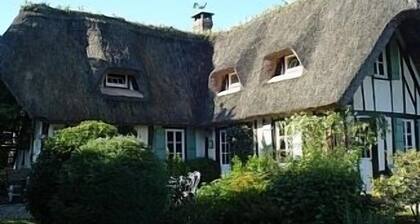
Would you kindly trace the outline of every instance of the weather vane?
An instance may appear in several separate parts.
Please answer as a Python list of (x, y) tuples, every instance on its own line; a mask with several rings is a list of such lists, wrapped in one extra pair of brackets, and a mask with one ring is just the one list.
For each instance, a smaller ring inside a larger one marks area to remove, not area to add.
[(207, 4), (207, 2), (206, 2), (203, 4), (201, 4), (197, 2), (195, 2), (193, 6), (194, 9), (198, 9), (202, 10), (206, 8)]

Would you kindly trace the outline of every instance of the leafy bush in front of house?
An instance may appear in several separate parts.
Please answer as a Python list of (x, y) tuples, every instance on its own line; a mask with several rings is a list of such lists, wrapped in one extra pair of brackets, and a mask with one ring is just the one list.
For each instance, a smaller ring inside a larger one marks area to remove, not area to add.
[(190, 172), (198, 171), (201, 175), (200, 183), (209, 183), (214, 180), (220, 178), (220, 166), (218, 162), (214, 160), (205, 158), (200, 158), (184, 161), (178, 157), (173, 159), (168, 159), (166, 162), (168, 175), (172, 177), (186, 176)]
[[(147, 220), (145, 213), (151, 212), (150, 217), (157, 216), (156, 210), (162, 211), (164, 207), (161, 202), (167, 200), (166, 189), (166, 176), (164, 165), (153, 156), (143, 145), (132, 138), (117, 137), (117, 129), (113, 126), (100, 122), (90, 121), (82, 123), (78, 126), (61, 130), (53, 137), (47, 140), (46, 146), (34, 166), (33, 172), (27, 194), (28, 207), (34, 217), (40, 224), (79, 223), (133, 223), (129, 220)], [(116, 222), (115, 219), (127, 216), (131, 219), (122, 218)], [(149, 205), (153, 205), (151, 209)]]
[(375, 181), (374, 186), (375, 195), (379, 197), (383, 201), (388, 213), (394, 213), (405, 210), (407, 205), (409, 206), (414, 219), (418, 222), (420, 222), (420, 151), (411, 150), (405, 153), (397, 154), (394, 158), (395, 167), (394, 167), (392, 176), (388, 178), (382, 178)]
[(185, 176), (189, 171), (189, 169), (187, 165), (181, 158), (177, 157), (173, 158), (170, 158), (166, 160), (167, 173), (170, 177), (174, 177)]
[(134, 138), (128, 137), (115, 137), (108, 139), (101, 138), (89, 142), (75, 151), (69, 160), (64, 163), (59, 175), (58, 191), (51, 202), (54, 220), (66, 220), (66, 223), (136, 223), (153, 223), (158, 216), (162, 214), (168, 201), (166, 184), (167, 180), (165, 170), (160, 161), (148, 150)]
[(232, 172), (225, 177), (212, 182), (200, 188), (197, 196), (194, 201), (181, 207), (169, 212), (162, 223), (174, 224), (189, 223), (211, 224), (226, 223), (236, 224), (237, 223), (267, 223), (274, 222), (278, 216), (276, 214), (277, 209), (272, 207), (270, 202), (266, 196), (266, 190), (270, 182), (270, 176), (277, 171), (270, 168), (274, 167), (278, 168), (274, 162), (270, 163), (268, 158), (264, 158), (250, 157), (249, 161), (244, 165), (240, 159), (236, 157), (233, 162)]
[(54, 137), (47, 139), (44, 149), (33, 166), (33, 171), (30, 179), (30, 183), (26, 197), (28, 201), (28, 208), (33, 216), (43, 224), (48, 224), (52, 223), (51, 216), (52, 218), (51, 205), (48, 204), (52, 199), (57, 191), (58, 185), (58, 176), (63, 163), (70, 158), (72, 152), (76, 149), (87, 143), (88, 141), (99, 138), (110, 137), (117, 135), (117, 128), (102, 122), (90, 121), (86, 121), (75, 127), (68, 128), (58, 131)]
[(188, 168), (189, 172), (193, 172), (196, 171), (200, 172), (201, 176), (201, 177), (200, 184), (209, 183), (219, 178), (220, 178), (221, 172), (220, 170), (220, 166), (218, 162), (214, 160), (205, 158), (199, 158), (195, 159), (186, 161), (186, 165)]
[(343, 224), (394, 224), (395, 220), (389, 216), (386, 216), (375, 212), (371, 210), (365, 210), (363, 211), (359, 209), (351, 210), (353, 209), (348, 209), (345, 216)]
[(284, 171), (276, 175), (268, 191), (268, 195), (275, 201), (283, 218), (289, 220), (293, 223), (342, 223), (346, 214), (346, 208), (356, 209), (361, 207), (361, 183), (359, 173), (357, 169), (357, 156), (344, 151), (332, 151), (330, 152), (312, 152), (310, 156), (306, 156), (299, 161), (292, 162)]

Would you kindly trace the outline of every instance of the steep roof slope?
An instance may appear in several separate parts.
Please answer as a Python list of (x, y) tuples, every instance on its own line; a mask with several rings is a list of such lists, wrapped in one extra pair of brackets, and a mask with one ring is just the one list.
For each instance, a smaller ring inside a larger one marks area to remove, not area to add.
[[(254, 19), (245, 25), (217, 35), (213, 42), (200, 36), (168, 29), (153, 28), (99, 15), (54, 9), (43, 5), (34, 5), (23, 10), (0, 40), (0, 78), (10, 90), (22, 107), (33, 117), (46, 119), (52, 122), (75, 122), (88, 119), (100, 119), (109, 122), (124, 124), (198, 125), (235, 120), (244, 120), (259, 116), (285, 114), (314, 108), (343, 106), (349, 103), (355, 90), (367, 74), (369, 67), (400, 24), (408, 19), (412, 22), (401, 28), (411, 50), (420, 49), (420, 15), (416, 0), (301, 0), (286, 7), (274, 10)], [(267, 84), (268, 75), (264, 67), (264, 57), (289, 47), (297, 53), (305, 70), (300, 78)], [(145, 95), (143, 99), (104, 96), (100, 89), (104, 75), (108, 69), (124, 69), (135, 75), (141, 91)], [(235, 67), (244, 89), (232, 95), (216, 96), (208, 91), (210, 72)], [(416, 64), (420, 66), (420, 57)]]
[[(33, 5), (22, 10), (2, 38), (10, 50), (0, 63), (0, 77), (26, 111), (33, 117), (46, 119), (52, 122), (75, 122), (88, 119), (99, 119), (114, 123), (127, 124), (198, 125), (209, 120), (211, 113), (208, 91), (203, 91), (203, 86), (207, 86), (208, 75), (212, 69), (212, 45), (202, 37), (169, 29), (161, 29), (134, 24), (118, 19), (78, 12), (57, 10), (43, 5)], [(128, 70), (134, 74), (144, 99), (104, 96), (100, 89), (106, 70), (111, 68)]]
[[(215, 44), (215, 53), (213, 59), (215, 71), (231, 67), (236, 68), (244, 88), (240, 92), (229, 95), (215, 97), (214, 102), (215, 108), (213, 121), (218, 122), (235, 119), (245, 119), (264, 115), (288, 113), (315, 108), (342, 105), (348, 104), (355, 89), (367, 73), (368, 66), (379, 53), (403, 17), (405, 11), (417, 8), (417, 2), (413, 0), (301, 0), (284, 8), (272, 11), (254, 20), (243, 26), (222, 34), (217, 37)], [(291, 48), (296, 52), (304, 67), (304, 71), (302, 77), (268, 84), (263, 64), (264, 57), (287, 48)], [(419, 18), (418, 14), (412, 14), (410, 18)], [(418, 22), (417, 29), (420, 27)]]

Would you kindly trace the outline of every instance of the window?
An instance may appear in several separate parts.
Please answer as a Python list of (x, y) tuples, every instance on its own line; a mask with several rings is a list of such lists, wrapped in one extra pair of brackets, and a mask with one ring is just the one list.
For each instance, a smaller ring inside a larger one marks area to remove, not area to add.
[(374, 76), (381, 78), (386, 78), (388, 77), (387, 70), (386, 57), (386, 53), (384, 50), (379, 56), (375, 62), (374, 65)]
[(294, 78), (298, 77), (302, 74), (303, 70), (303, 68), (299, 60), (295, 54), (291, 53), (290, 53), (285, 56), (282, 56), (274, 60), (275, 65), (275, 69), (274, 73), (269, 81), (270, 82), (274, 82), (282, 80)]
[(292, 136), (287, 134), (283, 123), (281, 122), (277, 124), (276, 133), (277, 136), (276, 141), (277, 139), (275, 159), (280, 162), (284, 162), (289, 158), (292, 156), (293, 138)]
[(221, 91), (218, 93), (224, 95), (222, 94), (233, 93), (239, 91), (241, 88), (241, 84), (238, 75), (234, 72), (226, 75), (225, 76), (223, 80)]
[(220, 150), (221, 164), (224, 165), (229, 165), (230, 163), (231, 156), (230, 147), (227, 138), (227, 134), (225, 130), (221, 130), (223, 131), (220, 131)]
[(184, 130), (180, 129), (167, 129), (166, 132), (166, 147), (168, 158), (171, 159), (179, 158), (183, 160), (185, 159), (184, 148), (185, 150), (184, 134)]
[(404, 149), (407, 150), (414, 148), (414, 121), (412, 120), (403, 120), (403, 135), (404, 145)]
[(118, 88), (133, 90), (138, 90), (138, 87), (134, 77), (133, 76), (118, 74), (107, 74), (105, 80), (105, 84), (104, 82), (105, 87)]

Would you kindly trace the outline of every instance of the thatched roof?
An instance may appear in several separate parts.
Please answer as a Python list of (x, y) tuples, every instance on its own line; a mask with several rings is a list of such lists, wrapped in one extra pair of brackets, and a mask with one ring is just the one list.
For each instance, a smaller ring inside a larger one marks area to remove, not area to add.
[[(259, 116), (292, 113), (298, 111), (324, 107), (333, 107), (345, 105), (349, 103), (354, 92), (366, 74), (367, 65), (371, 64), (389, 39), (392, 32), (406, 16), (408, 10), (417, 8), (417, 2), (413, 0), (301, 0), (286, 7), (268, 12), (244, 25), (218, 36), (215, 43), (215, 53), (213, 59), (216, 72), (231, 67), (236, 69), (242, 82), (243, 90), (234, 94), (216, 97), (215, 101), (214, 121), (224, 121), (232, 119), (246, 119)], [(275, 83), (267, 83), (268, 78), (264, 70), (264, 58), (276, 52), (288, 48), (294, 49), (304, 66), (303, 76), (296, 78)], [(409, 28), (420, 31), (420, 22), (415, 22), (416, 26)], [(409, 18), (420, 18), (415, 12)], [(416, 42), (420, 43), (418, 37)]]
[[(203, 87), (207, 86), (208, 75), (212, 69), (212, 45), (203, 37), (181, 32), (170, 28), (158, 28), (130, 23), (123, 20), (104, 16), (78, 12), (57, 10), (43, 5), (32, 5), (23, 9), (3, 36), (3, 40), (10, 50), (0, 63), (0, 77), (31, 117), (43, 118), (51, 122), (75, 122), (88, 119), (99, 119), (114, 123), (125, 124), (197, 125), (209, 120), (211, 113), (208, 91), (203, 91)], [(135, 75), (140, 91), (144, 98), (122, 97), (115, 97), (102, 94), (101, 89), (103, 77), (108, 69), (126, 70)]]
[[(85, 13), (57, 10), (39, 4), (24, 8), (4, 35), (0, 47), (0, 78), (31, 117), (44, 118), (52, 122), (73, 122), (89, 119), (101, 119), (109, 122), (131, 124), (198, 125), (236, 120), (244, 120), (259, 116), (287, 114), (298, 111), (341, 106), (348, 104), (354, 92), (367, 73), (367, 67), (372, 63), (398, 26), (402, 23), (401, 31), (409, 40), (410, 49), (419, 49), (420, 37), (420, 19), (416, 0), (301, 0), (283, 8), (271, 10), (242, 26), (216, 35), (215, 40), (208, 40), (202, 36), (182, 32), (169, 28), (158, 28), (130, 23), (120, 19)], [(290, 49), (296, 52), (304, 67), (302, 77), (269, 84), (263, 60), (284, 49)], [(101, 90), (101, 80), (108, 69), (124, 69), (135, 75), (144, 99), (106, 96)], [(210, 90), (215, 89), (209, 81), (209, 75), (231, 70), (238, 72), (243, 87), (240, 92), (223, 96), (215, 96)]]

